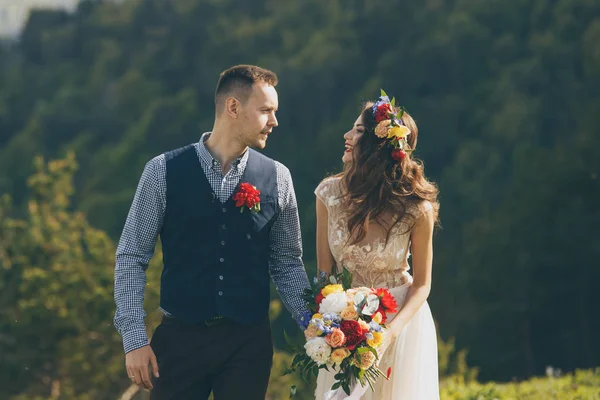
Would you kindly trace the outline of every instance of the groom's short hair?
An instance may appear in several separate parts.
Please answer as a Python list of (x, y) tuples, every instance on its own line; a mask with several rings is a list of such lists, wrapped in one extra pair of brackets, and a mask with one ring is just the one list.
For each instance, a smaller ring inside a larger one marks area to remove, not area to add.
[(274, 72), (254, 65), (236, 65), (225, 70), (220, 74), (215, 94), (215, 102), (217, 113), (222, 109), (223, 103), (227, 97), (234, 96), (242, 102), (246, 102), (252, 91), (252, 86), (254, 83), (263, 82), (273, 86), (277, 86), (278, 78)]

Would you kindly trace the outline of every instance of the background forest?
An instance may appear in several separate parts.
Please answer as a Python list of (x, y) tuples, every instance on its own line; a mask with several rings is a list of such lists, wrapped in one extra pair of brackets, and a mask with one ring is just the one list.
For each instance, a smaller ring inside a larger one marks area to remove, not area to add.
[[(159, 153), (191, 143), (212, 127), (214, 90), (219, 72), (237, 63), (259, 64), (279, 74), (280, 121), (264, 153), (286, 164), (292, 172), (301, 215), (306, 267), (310, 276), (315, 274), (314, 189), (323, 177), (340, 170), (344, 143), (342, 136), (358, 115), (361, 101), (377, 97), (380, 87), (396, 97), (416, 119), (420, 130), (417, 154), (425, 163), (427, 175), (440, 186), (441, 228), (435, 235), (434, 281), (430, 302), (440, 337), (440, 363), (445, 399), (600, 399), (600, 328), (598, 288), (600, 275), (600, 2), (594, 0), (427, 0), (415, 2), (391, 0), (251, 0), (135, 0), (119, 2), (85, 0), (75, 12), (34, 11), (20, 37), (0, 47), (0, 399), (117, 399), (128, 387), (120, 338), (112, 325), (114, 252), (144, 163)], [(274, 293), (272, 310), (277, 349), (270, 393), (272, 399), (287, 399), (292, 382), (298, 385), (298, 399), (310, 398), (309, 384), (279, 375), (290, 358), (283, 348), (283, 329), (300, 339), (300, 333)], [(149, 332), (156, 324), (161, 257), (159, 247), (149, 270), (147, 302)], [(516, 383), (489, 383), (527, 380), (535, 376), (559, 375), (558, 370), (575, 375)]]

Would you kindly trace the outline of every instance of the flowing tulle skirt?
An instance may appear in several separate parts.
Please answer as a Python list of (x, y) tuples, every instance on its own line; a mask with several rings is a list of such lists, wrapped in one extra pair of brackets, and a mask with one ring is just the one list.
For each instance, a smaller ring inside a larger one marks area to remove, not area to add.
[[(374, 392), (369, 388), (360, 400), (439, 400), (437, 339), (435, 327), (429, 306), (426, 301), (385, 352), (380, 363), (380, 368), (385, 374), (390, 366), (392, 370), (389, 380), (381, 379), (374, 385)], [(329, 372), (321, 369), (317, 379), (317, 387), (315, 393), (316, 400), (323, 400), (335, 381), (334, 376), (335, 372)], [(410, 286), (406, 285), (390, 289), (399, 304), (403, 304)]]

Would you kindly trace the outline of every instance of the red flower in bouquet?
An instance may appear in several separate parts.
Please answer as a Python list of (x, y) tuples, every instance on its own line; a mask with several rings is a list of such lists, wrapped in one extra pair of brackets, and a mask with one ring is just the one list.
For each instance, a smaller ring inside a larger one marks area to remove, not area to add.
[(377, 123), (378, 123), (386, 119), (390, 118), (388, 114), (392, 112), (391, 106), (389, 103), (385, 103), (378, 106), (375, 114), (375, 118)]
[(383, 309), (384, 313), (394, 313), (398, 311), (397, 308), (398, 307), (396, 301), (394, 297), (387, 288), (379, 288), (375, 290), (380, 302), (380, 306), (378, 311)]
[(357, 321), (351, 320), (343, 320), (340, 324), (340, 329), (346, 337), (346, 347), (350, 350), (355, 350), (356, 346), (366, 339), (366, 334), (368, 331), (363, 328)]
[(322, 293), (322, 289), (317, 295), (315, 299), (315, 300), (318, 305), (320, 305), (322, 301), (324, 298), (323, 294)]
[(236, 202), (236, 207), (241, 207), (241, 211), (242, 213), (245, 207), (256, 213), (260, 211), (260, 191), (254, 186), (248, 183), (241, 183), (238, 190), (231, 198)]

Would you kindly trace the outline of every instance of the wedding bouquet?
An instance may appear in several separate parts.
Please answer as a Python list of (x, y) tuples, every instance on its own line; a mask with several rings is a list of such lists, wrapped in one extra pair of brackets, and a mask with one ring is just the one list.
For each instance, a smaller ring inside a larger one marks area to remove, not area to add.
[(379, 378), (389, 379), (391, 368), (384, 374), (378, 367), (379, 350), (384, 340), (385, 324), (388, 314), (397, 312), (397, 305), (395, 299), (386, 288), (369, 288), (365, 287), (351, 288), (352, 276), (345, 269), (341, 274), (331, 275), (328, 280), (322, 275), (315, 279), (310, 289), (306, 290), (304, 298), (310, 311), (300, 317), (299, 322), (304, 328), (306, 342), (303, 348), (294, 348), (295, 355), (291, 367), (285, 371), (284, 375), (292, 373), (298, 370), (304, 379), (311, 375), (318, 376), (319, 369), (334, 370), (336, 380), (331, 389), (336, 390), (340, 387), (349, 395), (351, 388), (358, 380), (363, 387), (369, 385), (373, 390), (373, 383)]

